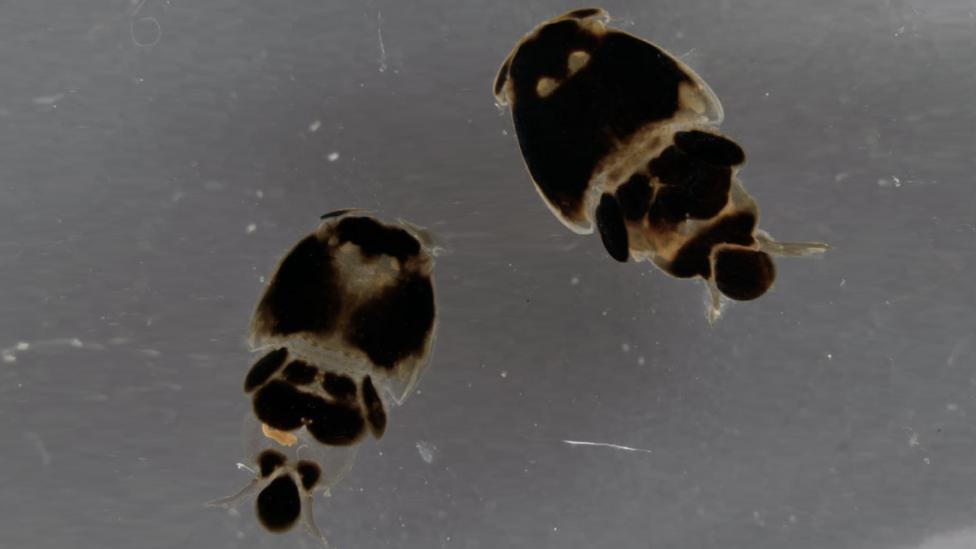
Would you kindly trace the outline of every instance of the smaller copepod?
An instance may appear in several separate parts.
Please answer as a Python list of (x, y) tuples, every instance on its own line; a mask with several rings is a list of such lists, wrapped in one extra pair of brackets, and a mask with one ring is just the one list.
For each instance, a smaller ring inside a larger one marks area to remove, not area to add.
[(351, 469), (359, 442), (368, 434), (379, 439), (386, 429), (389, 404), (400, 404), (408, 397), (430, 359), (435, 330), (435, 302), (432, 278), (433, 254), (425, 232), (406, 223), (388, 225), (353, 209), (324, 214), (322, 224), (315, 232), (298, 242), (280, 263), (257, 306), (250, 327), (250, 344), (260, 355), (246, 375), (243, 388), (253, 405), (244, 422), (244, 447), (254, 465), (255, 478), (237, 494), (211, 502), (211, 506), (230, 507), (256, 493), (256, 518), (271, 532), (287, 532), (300, 518), (311, 534), (326, 544), (314, 521), (313, 493), (327, 492)]
[(679, 60), (653, 44), (608, 26), (608, 13), (600, 8), (579, 9), (543, 23), (518, 42), (501, 66), (492, 89), (498, 106), (510, 105), (521, 152), (536, 188), (556, 218), (579, 235), (592, 233), (595, 226), (609, 255), (617, 261), (648, 261), (675, 278), (703, 278), (710, 292), (709, 321), (714, 322), (721, 315), (722, 295), (734, 300), (756, 299), (771, 287), (776, 274), (771, 255), (798, 256), (825, 251), (829, 246), (819, 243), (780, 243), (758, 228), (759, 209), (736, 176), (746, 157), (741, 147), (715, 129), (724, 119), (721, 103), (703, 79)]

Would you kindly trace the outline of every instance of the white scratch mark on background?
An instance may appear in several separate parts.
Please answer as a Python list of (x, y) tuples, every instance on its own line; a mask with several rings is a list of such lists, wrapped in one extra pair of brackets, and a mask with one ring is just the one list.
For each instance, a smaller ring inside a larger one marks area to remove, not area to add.
[(239, 462), (236, 465), (239, 471), (240, 470), (245, 470), (252, 474), (256, 474), (256, 471), (250, 467), (243, 463)]
[(385, 72), (387, 68), (387, 64), (386, 62), (387, 56), (382, 34), (382, 19), (381, 12), (377, 9), (377, 28), (378, 42), (380, 54), (379, 61), (379, 72)]
[(32, 101), (35, 105), (50, 106), (55, 104), (66, 96), (64, 93), (51, 94), (52, 95), (39, 96), (35, 97)]
[(25, 438), (32, 442), (40, 455), (42, 465), (46, 467), (51, 463), (51, 457), (44, 443), (36, 433), (28, 431), (24, 433)]
[(961, 339), (953, 346), (946, 360), (946, 366), (950, 367), (954, 367), (958, 359), (966, 349), (973, 336), (969, 336)]
[(632, 447), (609, 443), (595, 442), (583, 441), (563, 440), (562, 442), (572, 446), (584, 446), (603, 447), (632, 452), (652, 453), (652, 450), (636, 448)]

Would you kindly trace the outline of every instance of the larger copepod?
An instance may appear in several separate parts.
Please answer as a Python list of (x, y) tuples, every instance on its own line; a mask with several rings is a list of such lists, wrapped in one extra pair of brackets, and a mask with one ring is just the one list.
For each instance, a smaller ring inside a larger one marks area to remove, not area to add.
[(780, 243), (758, 228), (758, 208), (736, 175), (746, 156), (740, 146), (716, 130), (725, 116), (720, 101), (701, 77), (675, 57), (647, 41), (607, 26), (609, 14), (600, 8), (578, 9), (542, 23), (517, 43), (500, 68), (492, 89), (498, 106), (510, 105), (520, 148), (536, 189), (556, 217), (574, 233), (589, 234), (596, 228), (609, 255), (617, 261), (649, 261), (668, 274), (681, 278), (702, 277), (709, 291), (708, 319), (713, 323), (721, 314), (722, 295), (735, 300), (755, 300), (771, 287), (776, 274), (771, 255), (800, 256), (827, 250), (823, 243)]
[(271, 532), (285, 532), (301, 519), (311, 534), (326, 544), (314, 521), (313, 493), (326, 492), (351, 468), (360, 441), (369, 433), (378, 440), (386, 429), (389, 404), (401, 404), (410, 394), (429, 361), (435, 332), (435, 304), (432, 278), (433, 254), (425, 232), (405, 223), (390, 226), (356, 210), (344, 210), (324, 215), (320, 228), (296, 244), (282, 259), (257, 306), (251, 322), (249, 343), (260, 355), (246, 375), (242, 389), (252, 402), (252, 412), (245, 420), (245, 449), (252, 461), (255, 478), (239, 493), (209, 503), (214, 506), (233, 507), (256, 493), (256, 514), (261, 524)]

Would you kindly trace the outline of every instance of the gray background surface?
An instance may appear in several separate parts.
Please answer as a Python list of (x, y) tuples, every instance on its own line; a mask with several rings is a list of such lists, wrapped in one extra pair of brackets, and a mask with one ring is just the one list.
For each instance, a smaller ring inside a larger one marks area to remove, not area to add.
[[(252, 308), (277, 259), (328, 210), (356, 205), (427, 226), (448, 250), (438, 260), (439, 340), (418, 394), (394, 411), (384, 440), (366, 443), (350, 476), (317, 504), (318, 523), (339, 547), (553, 547), (953, 549), (976, 546), (976, 340), (976, 195), (973, 191), (976, 145), (976, 3), (969, 0), (644, 2), (606, 1), (616, 24), (681, 56), (707, 80), (726, 106), (724, 131), (744, 145), (750, 160), (740, 176), (763, 210), (761, 225), (782, 240), (825, 240), (835, 247), (824, 259), (780, 259), (778, 285), (760, 301), (733, 306), (714, 328), (705, 322), (702, 285), (668, 278), (645, 264), (615, 264), (596, 238), (570, 234), (545, 208), (527, 178), (507, 113), (496, 110), (489, 89), (497, 67), (523, 32), (577, 4), (535, 1), (347, 2), (316, 0), (111, 1), (9, 0), (0, 3), (0, 350), (0, 548), (312, 547), (300, 530), (278, 537), (261, 531), (247, 505), (237, 514), (202, 507), (246, 483), (239, 430), (248, 404), (239, 387), (252, 358), (243, 339)], [(566, 439), (646, 448), (650, 453), (565, 444)]]

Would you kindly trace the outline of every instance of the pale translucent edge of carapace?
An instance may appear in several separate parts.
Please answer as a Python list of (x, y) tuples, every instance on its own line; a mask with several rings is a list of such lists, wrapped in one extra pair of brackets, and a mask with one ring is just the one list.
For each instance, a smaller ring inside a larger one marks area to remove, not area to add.
[(390, 371), (374, 366), (365, 354), (357, 350), (352, 353), (317, 344), (301, 333), (284, 336), (275, 336), (252, 334), (248, 341), (253, 353), (262, 354), (278, 348), (286, 347), (291, 355), (337, 374), (345, 374), (357, 380), (364, 375), (370, 375), (382, 388), (387, 397), (398, 405), (402, 404), (409, 396), (418, 382), (423, 372), (428, 366), (432, 356), (434, 343), (437, 335), (437, 320), (435, 312), (434, 323), (427, 341), (421, 354), (413, 356), (400, 363)]
[[(588, 235), (594, 232), (595, 226), (592, 220), (595, 209), (595, 205), (591, 204), (591, 200), (587, 198), (583, 207), (583, 214), (585, 223), (575, 221), (565, 216), (545, 195), (538, 183), (531, 176), (531, 172), (529, 172), (533, 186), (541, 198), (543, 202), (551, 212), (562, 224), (573, 232), (580, 235)], [(592, 182), (587, 193), (590, 194), (593, 192)], [(526, 164), (526, 172), (529, 168)]]
[[(397, 217), (396, 222), (404, 229), (420, 242), (423, 249), (432, 259), (448, 254), (450, 250), (439, 235), (435, 232), (425, 227), (413, 223), (401, 217)], [(433, 268), (433, 262), (430, 267)]]
[(703, 78), (699, 75), (690, 67), (669, 51), (658, 45), (652, 44), (668, 55), (679, 67), (694, 83), (701, 95), (702, 107), (702, 111), (692, 108), (692, 112), (696, 113), (702, 118), (699, 122), (718, 127), (724, 120), (724, 109), (719, 98)]

